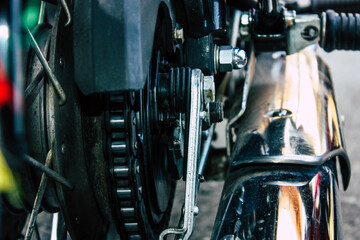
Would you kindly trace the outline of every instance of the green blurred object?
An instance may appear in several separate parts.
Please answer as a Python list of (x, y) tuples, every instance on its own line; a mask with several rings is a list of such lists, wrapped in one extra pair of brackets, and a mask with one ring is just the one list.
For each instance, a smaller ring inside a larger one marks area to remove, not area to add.
[(31, 0), (27, 2), (27, 3), (24, 7), (22, 18), (22, 22), (23, 26), (29, 28), (29, 29), (33, 29), (37, 24), (39, 17), (40, 8), (41, 2), (40, 0)]

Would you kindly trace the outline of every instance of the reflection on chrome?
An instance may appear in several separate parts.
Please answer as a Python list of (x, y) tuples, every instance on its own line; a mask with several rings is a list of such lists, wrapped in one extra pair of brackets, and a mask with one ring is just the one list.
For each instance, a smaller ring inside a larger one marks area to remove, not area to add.
[(237, 169), (241, 164), (266, 163), (277, 163), (319, 165), (339, 155), (344, 181), (344, 187), (347, 187), (350, 175), (350, 165), (343, 144), (331, 79), (328, 68), (316, 55), (313, 51), (304, 50), (299, 53), (288, 56), (280, 56), (275, 62), (272, 58), (273, 53), (263, 53), (257, 56), (256, 61), (255, 72), (249, 94), (247, 109), (242, 117), (234, 126), (237, 130), (237, 137), (233, 147), (232, 169)]
[(278, 213), (277, 230), (276, 239), (280, 240), (291, 239), (304, 239), (305, 232), (306, 220), (305, 209), (299, 192), (297, 187), (291, 186), (280, 186), (279, 193), (279, 204)]
[(281, 170), (277, 170), (241, 169), (233, 173), (225, 183), (224, 191), (221, 200), (224, 206), (219, 208), (212, 239), (269, 239), (284, 240), (293, 239), (299, 240), (312, 239), (342, 239), (342, 233), (340, 223), (340, 205), (337, 198), (338, 188), (334, 171), (334, 161), (324, 166), (316, 167), (312, 171), (305, 167), (294, 167), (292, 170), (288, 168)]

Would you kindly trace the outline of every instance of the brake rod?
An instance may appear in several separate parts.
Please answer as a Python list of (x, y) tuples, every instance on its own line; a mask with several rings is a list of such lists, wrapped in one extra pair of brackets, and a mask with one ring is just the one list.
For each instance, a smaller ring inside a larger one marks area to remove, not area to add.
[(70, 182), (70, 181), (65, 178), (58, 173), (46, 166), (34, 159), (30, 156), (29, 155), (25, 155), (24, 160), (31, 165), (36, 168), (42, 171), (49, 177), (65, 186), (70, 190), (74, 189), (73, 188), (73, 186)]

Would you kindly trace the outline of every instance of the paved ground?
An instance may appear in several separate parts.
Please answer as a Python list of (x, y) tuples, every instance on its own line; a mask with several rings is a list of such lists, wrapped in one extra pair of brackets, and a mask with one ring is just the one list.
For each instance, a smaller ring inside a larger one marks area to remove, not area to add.
[[(336, 97), (340, 114), (344, 116), (345, 120), (345, 127), (344, 132), (346, 144), (352, 166), (352, 176), (349, 188), (346, 192), (341, 192), (342, 207), (345, 239), (350, 240), (360, 239), (360, 169), (360, 149), (359, 145), (360, 141), (360, 72), (356, 72), (360, 69), (360, 53), (351, 53), (339, 51), (328, 54), (322, 51), (319, 54), (324, 57), (330, 66), (332, 71)], [(207, 182), (201, 185), (200, 194), (198, 198), (198, 205), (200, 209), (200, 214), (196, 220), (196, 227), (192, 239), (210, 239), (213, 224), (216, 214), (218, 204), (222, 190), (223, 182)], [(179, 201), (182, 196), (183, 186), (180, 185), (178, 189), (180, 189), (177, 194)], [(177, 202), (177, 209), (180, 208), (178, 200)], [(172, 223), (175, 224), (174, 218)]]

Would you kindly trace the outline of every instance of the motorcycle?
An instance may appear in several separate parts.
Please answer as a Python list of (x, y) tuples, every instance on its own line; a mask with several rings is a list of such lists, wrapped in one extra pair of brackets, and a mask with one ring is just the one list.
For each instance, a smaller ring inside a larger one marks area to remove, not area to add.
[[(61, 239), (106, 239), (111, 237), (125, 239), (165, 239), (171, 234), (176, 239), (189, 239), (194, 229), (195, 216), (201, 214), (196, 204), (197, 193), (203, 180), (213, 177), (211, 171), (205, 172), (205, 167), (226, 176), (225, 182), (211, 239), (341, 239), (343, 235), (339, 197), (339, 176), (346, 190), (350, 180), (350, 163), (344, 147), (329, 66), (314, 52), (317, 43), (328, 52), (337, 49), (360, 50), (360, 14), (338, 13), (328, 8), (344, 11), (358, 9), (360, 1), (242, 0), (153, 0), (143, 1), (121, 0), (96, 1), (44, 0), (35, 11), (30, 1), (22, 12), (20, 0), (0, 4), (1, 61), (0, 66), (0, 179), (2, 228), (0, 232), (1, 239), (17, 239), (29, 213), (24, 239), (31, 239), (34, 232), (39, 235), (35, 220), (40, 211), (54, 213), (53, 224), (54, 237)], [(178, 226), (168, 227), (177, 181), (185, 180), (185, 197)], [(23, 11), (28, 18), (24, 27), (20, 21)], [(29, 24), (33, 12), (37, 12), (33, 25)], [(20, 41), (26, 36), (27, 43)]]

